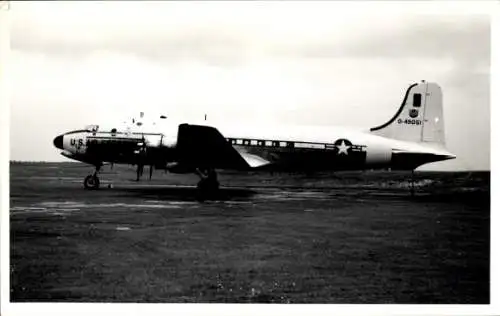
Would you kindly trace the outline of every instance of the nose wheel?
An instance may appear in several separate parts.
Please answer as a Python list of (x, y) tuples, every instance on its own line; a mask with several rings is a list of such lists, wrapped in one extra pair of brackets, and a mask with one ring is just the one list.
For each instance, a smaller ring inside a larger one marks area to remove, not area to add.
[(99, 189), (100, 185), (100, 181), (98, 175), (101, 166), (99, 165), (98, 164), (94, 173), (87, 176), (84, 180), (84, 188), (88, 190), (95, 190)]
[(85, 189), (92, 190), (96, 190), (98, 189), (100, 185), (100, 181), (98, 176), (93, 174), (87, 176), (84, 181), (84, 185)]

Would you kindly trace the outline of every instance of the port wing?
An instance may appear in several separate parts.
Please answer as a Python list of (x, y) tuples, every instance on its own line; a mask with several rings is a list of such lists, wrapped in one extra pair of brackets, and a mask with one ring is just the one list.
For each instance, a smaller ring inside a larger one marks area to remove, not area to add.
[(216, 128), (208, 126), (199, 125), (181, 124), (179, 128), (177, 146), (179, 163), (183, 165), (205, 168), (244, 170), (261, 167), (271, 163), (263, 158), (254, 154), (247, 153), (241, 150), (236, 150)]

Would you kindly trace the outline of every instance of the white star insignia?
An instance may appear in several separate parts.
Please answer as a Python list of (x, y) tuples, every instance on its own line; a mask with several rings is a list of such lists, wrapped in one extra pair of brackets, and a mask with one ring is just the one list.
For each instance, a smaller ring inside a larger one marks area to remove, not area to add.
[(347, 150), (351, 147), (349, 146), (347, 146), (343, 140), (340, 145), (337, 146), (338, 150), (339, 148), (338, 154), (342, 154), (342, 153), (346, 155), (348, 154)]

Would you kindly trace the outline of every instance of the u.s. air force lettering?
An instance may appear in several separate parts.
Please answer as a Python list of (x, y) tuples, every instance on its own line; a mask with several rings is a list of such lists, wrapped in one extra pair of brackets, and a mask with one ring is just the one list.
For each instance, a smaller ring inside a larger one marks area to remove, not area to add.
[(84, 145), (83, 140), (84, 139), (78, 139), (78, 140), (74, 138), (73, 137), (70, 141), (70, 145), (77, 148), (78, 149), (79, 149)]

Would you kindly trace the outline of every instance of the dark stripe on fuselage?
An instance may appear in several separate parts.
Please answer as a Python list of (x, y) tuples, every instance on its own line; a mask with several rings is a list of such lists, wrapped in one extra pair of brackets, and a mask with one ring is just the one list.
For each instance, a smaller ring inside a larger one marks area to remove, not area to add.
[[(280, 148), (287, 149), (302, 150), (329, 151), (338, 149), (336, 144), (334, 143), (308, 142), (300, 141), (267, 140), (263, 139), (235, 138), (226, 138), (226, 140), (234, 146), (237, 146), (253, 148)], [(366, 149), (366, 145), (347, 145), (351, 148), (357, 150), (362, 150)], [(348, 141), (347, 139), (344, 141)]]
[(351, 148), (345, 153), (340, 153), (338, 149), (332, 150), (327, 150), (292, 148), (260, 147), (245, 147), (245, 151), (258, 156), (272, 163), (272, 165), (263, 167), (260, 169), (287, 170), (305, 171), (330, 170), (352, 170), (365, 168), (366, 164), (366, 151), (362, 150), (355, 150)]
[(142, 136), (141, 138), (137, 137), (138, 138), (126, 137), (119, 137), (107, 136), (103, 137), (95, 136), (87, 136), (87, 140), (97, 140), (122, 141), (124, 140), (129, 141), (142, 141)]
[(237, 149), (241, 149), (246, 152), (260, 157), (270, 162), (271, 165), (264, 166), (258, 169), (265, 170), (269, 169), (276, 170), (294, 170), (298, 171), (335, 170), (353, 170), (366, 168), (366, 146), (356, 145), (352, 145), (348, 140), (344, 139), (344, 147), (342, 152), (338, 145), (335, 145), (339, 140), (334, 143), (324, 143), (281, 141), (258, 140), (254, 139), (228, 138), (226, 140), (230, 143)]

